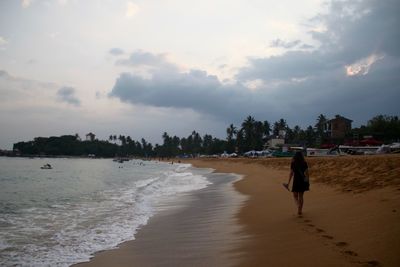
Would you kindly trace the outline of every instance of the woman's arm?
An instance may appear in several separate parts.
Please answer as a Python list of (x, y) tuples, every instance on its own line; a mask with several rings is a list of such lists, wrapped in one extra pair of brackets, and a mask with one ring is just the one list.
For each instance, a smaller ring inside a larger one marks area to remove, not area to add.
[(291, 167), (290, 171), (288, 183), (288, 186), (290, 184), (291, 180), (294, 175), (293, 169)]

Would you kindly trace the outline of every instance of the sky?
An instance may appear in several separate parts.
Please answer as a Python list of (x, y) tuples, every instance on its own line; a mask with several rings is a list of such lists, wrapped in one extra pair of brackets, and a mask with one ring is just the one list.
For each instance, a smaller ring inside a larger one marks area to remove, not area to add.
[(314, 125), (320, 113), (331, 119), (337, 114), (353, 120), (353, 127), (367, 124), (368, 120), (379, 114), (400, 116), (400, 35), (399, 26), (400, 2), (396, 0), (336, 0), (332, 1), (312, 0), (295, 1), (245, 0), (130, 0), (0, 0), (0, 149), (12, 149), (13, 143), (30, 140), (38, 136), (55, 136), (78, 133), (82, 137), (91, 132), (104, 141), (111, 134), (131, 136), (135, 141), (143, 138), (153, 143), (161, 143), (163, 132), (185, 138), (194, 130), (220, 138), (226, 138), (226, 129), (231, 123), (238, 127), (249, 114), (259, 121), (267, 120), (272, 123), (284, 117), (290, 127)]

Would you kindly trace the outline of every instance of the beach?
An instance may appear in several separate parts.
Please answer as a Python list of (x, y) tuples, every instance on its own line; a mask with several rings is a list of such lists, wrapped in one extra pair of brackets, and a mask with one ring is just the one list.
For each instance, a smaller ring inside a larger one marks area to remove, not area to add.
[(242, 236), (240, 233), (242, 230), (240, 225), (234, 223), (236, 212), (245, 197), (237, 194), (232, 183), (240, 177), (236, 175), (215, 173), (205, 175), (213, 183), (206, 188), (199, 190), (194, 193), (181, 194), (179, 199), (165, 204), (169, 208), (151, 218), (148, 224), (144, 225), (137, 233), (134, 240), (123, 243), (116, 249), (96, 253), (94, 258), (89, 262), (74, 265), (76, 266), (179, 266), (236, 266), (239, 262), (239, 253), (231, 253), (239, 250)]
[[(378, 155), (376, 156), (356, 156), (307, 158), (310, 171), (311, 190), (305, 193), (304, 215), (298, 218), (292, 195), (281, 184), (288, 181), (290, 158), (242, 159), (189, 159), (184, 161), (198, 168), (214, 168), (216, 173), (236, 173), (244, 177), (232, 185), (238, 198), (226, 188), (219, 191), (217, 199), (224, 195), (224, 199), (213, 213), (209, 220), (198, 216), (206, 213), (193, 212), (204, 203), (205, 207), (213, 206), (197, 196), (191, 207), (172, 214), (157, 216), (139, 231), (136, 240), (123, 243), (120, 248), (96, 254), (92, 261), (78, 266), (326, 266), (400, 266), (400, 155)], [(182, 250), (182, 239), (188, 251), (193, 247), (205, 252), (192, 255)], [(218, 262), (214, 252), (223, 254), (222, 260)], [(229, 204), (233, 199), (237, 208), (233, 211)], [(230, 198), (220, 192), (229, 191)], [(201, 222), (203, 228), (199, 230), (197, 222)], [(206, 234), (215, 238), (203, 239)], [(228, 210), (227, 216), (218, 216)], [(165, 240), (169, 240), (167, 248), (165, 250)], [(165, 258), (156, 262), (153, 258)], [(221, 233), (218, 237), (214, 233)]]

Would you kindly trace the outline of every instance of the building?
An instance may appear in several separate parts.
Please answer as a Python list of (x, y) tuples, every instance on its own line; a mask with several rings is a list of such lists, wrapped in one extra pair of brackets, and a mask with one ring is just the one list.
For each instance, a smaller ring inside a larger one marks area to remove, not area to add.
[(95, 134), (94, 134), (90, 132), (91, 133), (86, 134), (86, 141), (94, 141), (95, 139)]
[(281, 138), (277, 137), (279, 138), (271, 138), (266, 144), (268, 148), (277, 148), (282, 147), (285, 143), (285, 139)]
[(270, 138), (264, 146), (266, 148), (277, 148), (282, 147), (285, 143), (286, 131), (284, 130), (279, 130), (279, 131), (277, 136), (271, 136)]
[(352, 125), (352, 120), (346, 118), (339, 115), (336, 115), (334, 119), (328, 120), (325, 124), (324, 129), (328, 136), (333, 139), (338, 139), (343, 138), (350, 132), (352, 128), (351, 123)]

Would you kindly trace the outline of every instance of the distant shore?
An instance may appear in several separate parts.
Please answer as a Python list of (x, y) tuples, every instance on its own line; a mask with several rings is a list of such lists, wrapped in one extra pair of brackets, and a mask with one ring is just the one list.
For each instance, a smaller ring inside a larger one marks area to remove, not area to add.
[[(243, 179), (234, 183), (234, 188), (248, 198), (235, 216), (222, 218), (224, 225), (238, 229), (232, 236), (236, 246), (223, 245), (228, 257), (236, 260), (223, 262), (218, 266), (369, 266), (400, 266), (400, 155), (380, 155), (378, 156), (354, 156), (319, 158), (308, 158), (311, 176), (311, 190), (305, 194), (305, 205), (303, 218), (297, 216), (291, 193), (282, 187), (282, 182), (287, 182), (290, 162), (290, 158), (247, 159), (242, 158), (230, 159), (187, 159), (183, 161), (199, 168), (214, 168), (216, 173), (234, 173), (243, 175)], [(89, 266), (104, 266), (102, 262), (117, 266), (130, 266), (136, 263), (143, 264), (137, 266), (152, 266), (148, 258), (138, 255), (133, 249), (137, 240), (122, 244), (120, 249), (107, 251), (96, 256)], [(169, 224), (177, 233), (196, 230), (185, 223), (183, 215), (177, 214)], [(162, 232), (168, 229), (163, 223), (150, 224), (147, 230), (138, 233), (150, 237), (156, 245), (158, 236), (153, 234), (158, 229)], [(195, 235), (186, 233), (186, 241), (188, 246), (202, 241)], [(209, 242), (199, 249), (215, 250), (221, 249), (221, 243)], [(170, 242), (171, 248), (167, 258), (176, 260), (183, 256), (173, 249), (174, 244)], [(214, 266), (211, 259), (204, 258), (201, 266)], [(206, 229), (214, 227), (214, 223), (200, 219)], [(190, 266), (191, 258), (189, 254), (181, 263), (185, 266)], [(192, 263), (199, 263), (193, 259)]]

